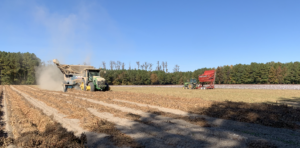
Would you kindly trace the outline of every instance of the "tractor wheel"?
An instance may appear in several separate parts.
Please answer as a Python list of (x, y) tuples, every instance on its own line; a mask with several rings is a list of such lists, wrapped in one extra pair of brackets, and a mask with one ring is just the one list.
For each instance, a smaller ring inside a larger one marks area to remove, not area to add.
[(106, 83), (104, 84), (106, 84), (105, 91), (109, 91), (110, 89), (109, 85)]
[(190, 89), (194, 89), (193, 84), (189, 84), (188, 87)]
[(92, 92), (95, 91), (95, 87), (93, 83), (94, 82), (90, 82), (89, 84), (91, 93)]

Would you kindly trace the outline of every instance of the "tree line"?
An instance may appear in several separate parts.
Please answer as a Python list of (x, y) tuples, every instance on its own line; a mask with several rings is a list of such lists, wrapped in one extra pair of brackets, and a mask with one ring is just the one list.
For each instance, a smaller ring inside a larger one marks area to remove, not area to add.
[(2, 51), (0, 51), (0, 82), (2, 85), (15, 84), (36, 84), (35, 73), (35, 67), (39, 65), (41, 61), (35, 54), (31, 53), (23, 53), (17, 52), (19, 53), (13, 53)]
[[(216, 84), (300, 84), (300, 63), (298, 62), (283, 63), (277, 62), (260, 63), (242, 64), (220, 66), (216, 68), (203, 68), (193, 71), (181, 72), (179, 65), (175, 65), (172, 72), (169, 71), (167, 62), (158, 62), (155, 64), (144, 62), (144, 63), (137, 61), (135, 68), (131, 68), (130, 63), (127, 69), (125, 69), (125, 63), (118, 61), (110, 61), (107, 66), (103, 61), (101, 67), (106, 70), (106, 74), (101, 74), (107, 81), (111, 85), (153, 85), (182, 84), (192, 78), (198, 78), (199, 75), (203, 74), (205, 70), (216, 69)], [(1, 84), (36, 84), (36, 75), (35, 71), (37, 66), (46, 65), (44, 61), (43, 63), (34, 53), (13, 53), (0, 51), (0, 80)], [(48, 60), (48, 64), (53, 63)]]
[(277, 62), (278, 63), (273, 62), (269, 62), (265, 64), (261, 63), (252, 63), (249, 65), (245, 65), (239, 64), (232, 66), (227, 66), (217, 67), (216, 72), (216, 83), (219, 84), (300, 84), (300, 63), (298, 62), (283, 63)]
[(180, 72), (179, 70), (179, 66), (175, 65), (172, 73), (168, 72), (167, 67), (158, 64), (153, 72), (150, 67), (150, 69), (145, 68), (145, 66), (139, 66), (139, 61), (137, 64), (138, 69), (130, 69), (132, 68), (125, 69), (121, 62), (110, 62), (110, 67), (108, 70), (103, 63), (103, 68), (106, 69), (106, 74), (102, 74), (110, 85), (151, 85), (182, 84), (187, 81), (191, 78), (197, 79), (199, 75), (203, 74), (205, 70), (209, 70), (216, 69), (216, 84), (300, 84), (300, 62), (280, 63), (281, 62), (256, 63), (254, 62), (248, 65), (246, 64), (241, 64), (220, 66), (216, 68), (204, 68), (198, 69), (194, 71)]

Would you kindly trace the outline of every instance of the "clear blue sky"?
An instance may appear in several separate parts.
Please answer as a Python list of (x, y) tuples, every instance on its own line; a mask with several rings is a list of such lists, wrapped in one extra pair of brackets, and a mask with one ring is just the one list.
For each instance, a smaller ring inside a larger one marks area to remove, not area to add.
[(81, 64), (85, 61), (99, 68), (103, 60), (108, 64), (110, 60), (125, 62), (126, 68), (131, 62), (132, 69), (136, 67), (136, 61), (152, 63), (156, 65), (156, 61), (167, 61), (170, 72), (177, 63), (180, 67), (180, 71), (192, 71), (199, 68), (208, 67), (215, 67), (224, 65), (247, 64), (254, 62), (264, 63), (272, 61), (285, 63), (299, 61), (300, 57), (300, 0), (188, 0), (184, 1), (174, 0), (56, 0), (0, 0), (0, 50), (11, 52), (32, 52), (44, 61), (58, 58), (61, 62), (69, 64)]

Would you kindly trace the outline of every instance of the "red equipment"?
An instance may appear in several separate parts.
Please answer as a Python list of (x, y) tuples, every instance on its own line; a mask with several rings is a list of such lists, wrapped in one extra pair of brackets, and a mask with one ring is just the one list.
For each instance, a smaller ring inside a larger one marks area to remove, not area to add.
[[(204, 88), (209, 89), (214, 89), (215, 75), (216, 71), (214, 70), (208, 70), (203, 73), (205, 74), (199, 75), (198, 79), (199, 77), (199, 81), (202, 86), (201, 87), (201, 88), (206, 89)], [(210, 83), (209, 86), (205, 87), (203, 87), (203, 86), (205, 82), (209, 82)], [(200, 86), (198, 87), (200, 88)]]

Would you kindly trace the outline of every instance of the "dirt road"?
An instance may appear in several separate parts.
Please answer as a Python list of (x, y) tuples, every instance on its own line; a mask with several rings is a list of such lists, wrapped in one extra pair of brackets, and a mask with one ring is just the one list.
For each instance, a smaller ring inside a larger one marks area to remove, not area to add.
[[(287, 127), (279, 128), (257, 124), (222, 119), (210, 117), (196, 112), (192, 114), (189, 110), (190, 107), (200, 103), (207, 106), (212, 105), (208, 102), (199, 102), (199, 100), (185, 100), (180, 98), (164, 97), (152, 95), (146, 96), (130, 93), (112, 92), (96, 92), (70, 91), (66, 93), (43, 90), (29, 86), (5, 86), (8, 96), (8, 110), (13, 109), (12, 114), (17, 116), (18, 120), (25, 122), (15, 125), (16, 119), (12, 118), (10, 124), (14, 132), (15, 139), (19, 139), (18, 135), (23, 132), (26, 126), (27, 131), (37, 131), (44, 134), (47, 125), (59, 124), (64, 130), (74, 132), (74, 138), (78, 139), (77, 145), (80, 146), (86, 137), (87, 147), (145, 147), (149, 148), (164, 147), (255, 147), (259, 146), (296, 147), (300, 147), (300, 133), (298, 129), (291, 128)], [(40, 120), (44, 121), (43, 124), (39, 122)], [(34, 119), (38, 115), (39, 119)]]

